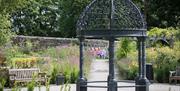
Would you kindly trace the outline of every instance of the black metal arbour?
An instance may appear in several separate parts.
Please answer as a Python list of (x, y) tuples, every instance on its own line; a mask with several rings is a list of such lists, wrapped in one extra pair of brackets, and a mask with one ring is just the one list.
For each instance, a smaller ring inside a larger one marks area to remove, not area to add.
[[(108, 88), (108, 91), (117, 91), (117, 88), (124, 87), (136, 87), (136, 91), (149, 91), (149, 82), (146, 78), (146, 58), (145, 51), (146, 29), (146, 23), (140, 11), (134, 3), (130, 0), (93, 0), (85, 9), (80, 16), (79, 20), (77, 22), (77, 37), (79, 38), (80, 44), (80, 71), (79, 78), (77, 82), (77, 90), (75, 91), (87, 91), (87, 87), (97, 87)], [(109, 75), (106, 82), (109, 85), (105, 86), (88, 86), (87, 83), (88, 83), (86, 79), (83, 75), (83, 46), (84, 40), (89, 38), (93, 39), (97, 39), (102, 38), (109, 40)], [(117, 82), (114, 78), (114, 42), (117, 37), (136, 37), (138, 40), (138, 52), (139, 70), (139, 74), (135, 81), (137, 85), (133, 86), (117, 86)]]

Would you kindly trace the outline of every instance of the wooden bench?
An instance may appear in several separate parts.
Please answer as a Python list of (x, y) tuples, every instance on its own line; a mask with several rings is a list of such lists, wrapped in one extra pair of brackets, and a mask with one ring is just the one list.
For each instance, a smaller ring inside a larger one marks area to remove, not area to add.
[(175, 80), (175, 82), (176, 84), (179, 79), (180, 81), (180, 67), (176, 67), (176, 70), (174, 71), (170, 71), (169, 82), (170, 83), (173, 81), (171, 80)]
[(45, 73), (40, 72), (40, 69), (38, 68), (30, 68), (26, 69), (9, 69), (9, 78), (11, 86), (15, 85), (14, 84), (14, 82), (29, 82), (33, 80), (33, 77), (35, 81), (38, 82), (43, 82), (45, 85), (46, 80), (47, 82), (47, 77)]

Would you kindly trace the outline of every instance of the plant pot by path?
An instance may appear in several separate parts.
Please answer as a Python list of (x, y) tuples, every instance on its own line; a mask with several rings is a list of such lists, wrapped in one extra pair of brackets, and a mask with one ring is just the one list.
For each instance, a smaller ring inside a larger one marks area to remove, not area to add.
[(64, 83), (64, 79), (66, 78), (62, 75), (57, 75), (56, 78), (56, 83), (55, 81), (56, 85), (63, 85)]

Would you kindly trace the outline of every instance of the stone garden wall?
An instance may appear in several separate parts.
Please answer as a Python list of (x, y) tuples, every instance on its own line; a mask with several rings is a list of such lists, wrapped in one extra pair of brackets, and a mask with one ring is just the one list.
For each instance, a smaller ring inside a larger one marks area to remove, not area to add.
[[(14, 38), (13, 36), (12, 42), (13, 40), (13, 44), (22, 45), (22, 46), (26, 44), (26, 42), (28, 42), (32, 43), (32, 44), (42, 48), (53, 47), (57, 46), (72, 45), (76, 45), (74, 44), (78, 45), (79, 43), (78, 39), (76, 38), (65, 38), (49, 37), (45, 37), (29, 36), (15, 36)], [(108, 47), (108, 41), (102, 40), (95, 40), (89, 39), (88, 41), (88, 38), (85, 42), (85, 46), (94, 47)]]

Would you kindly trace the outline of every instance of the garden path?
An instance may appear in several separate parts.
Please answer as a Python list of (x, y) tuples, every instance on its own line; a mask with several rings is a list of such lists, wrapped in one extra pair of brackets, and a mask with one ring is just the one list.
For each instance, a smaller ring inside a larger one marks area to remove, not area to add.
[[(108, 60), (102, 59), (95, 59), (97, 60), (93, 60), (91, 65), (91, 69), (89, 74), (88, 81), (106, 81), (108, 76), (109, 69), (108, 69), (109, 67)], [(175, 85), (163, 84), (159, 84), (155, 83), (151, 85), (150, 85), (149, 89), (151, 90), (149, 91), (180, 91), (180, 85)], [(107, 89), (105, 88), (88, 88), (88, 91), (107, 91)], [(107, 86), (107, 83), (90, 83), (87, 85), (102, 86)], [(135, 88), (119, 88), (118, 91), (135, 91)], [(128, 83), (122, 82), (118, 82), (118, 86), (136, 85), (133, 83)], [(119, 79), (118, 76), (118, 72), (116, 68), (115, 69), (115, 74), (116, 72), (115, 79), (119, 80), (117, 79)], [(71, 90), (74, 91), (76, 90)]]
[[(88, 81), (107, 81), (108, 74), (109, 70), (109, 67), (108, 60), (104, 59), (95, 59), (97, 60), (93, 60), (91, 67), (91, 69), (88, 79)], [(88, 88), (88, 91), (107, 91), (107, 88)], [(107, 83), (90, 83), (87, 85), (100, 86), (107, 86)], [(122, 89), (118, 89), (118, 91), (135, 91), (135, 89), (133, 88), (120, 88)], [(118, 86), (127, 85), (135, 85), (132, 83), (126, 83), (118, 82)], [(115, 79), (119, 80), (118, 79), (118, 75), (117, 77), (118, 73), (116, 68), (115, 70), (115, 74), (116, 72)]]
[[(101, 60), (97, 59), (99, 60), (93, 60), (92, 62), (91, 69), (89, 74), (88, 81), (106, 81), (107, 79), (109, 69), (108, 60)], [(180, 91), (180, 85), (175, 85), (163, 84), (159, 84), (155, 83), (151, 85), (150, 86), (150, 91)], [(50, 85), (50, 91), (60, 91), (60, 86), (54, 85)], [(88, 91), (107, 91), (107, 89), (103, 88), (88, 88)], [(118, 91), (135, 91), (135, 88), (119, 88)], [(91, 83), (90, 85), (90, 83), (87, 85), (103, 86), (107, 86), (107, 83)], [(132, 85), (136, 85), (134, 83), (130, 83), (118, 82), (118, 86)], [(76, 85), (74, 84), (70, 84), (71, 88), (71, 91), (76, 91)], [(44, 86), (42, 86), (41, 89), (41, 91), (46, 91), (46, 87)], [(21, 91), (27, 91), (27, 88), (22, 88)], [(6, 89), (3, 91), (11, 91), (11, 89)], [(40, 91), (36, 87), (34, 91)], [(116, 72), (117, 74), (117, 70), (115, 70)], [(118, 79), (117, 75), (116, 78), (117, 79)], [(62, 90), (65, 91), (67, 90)]]

